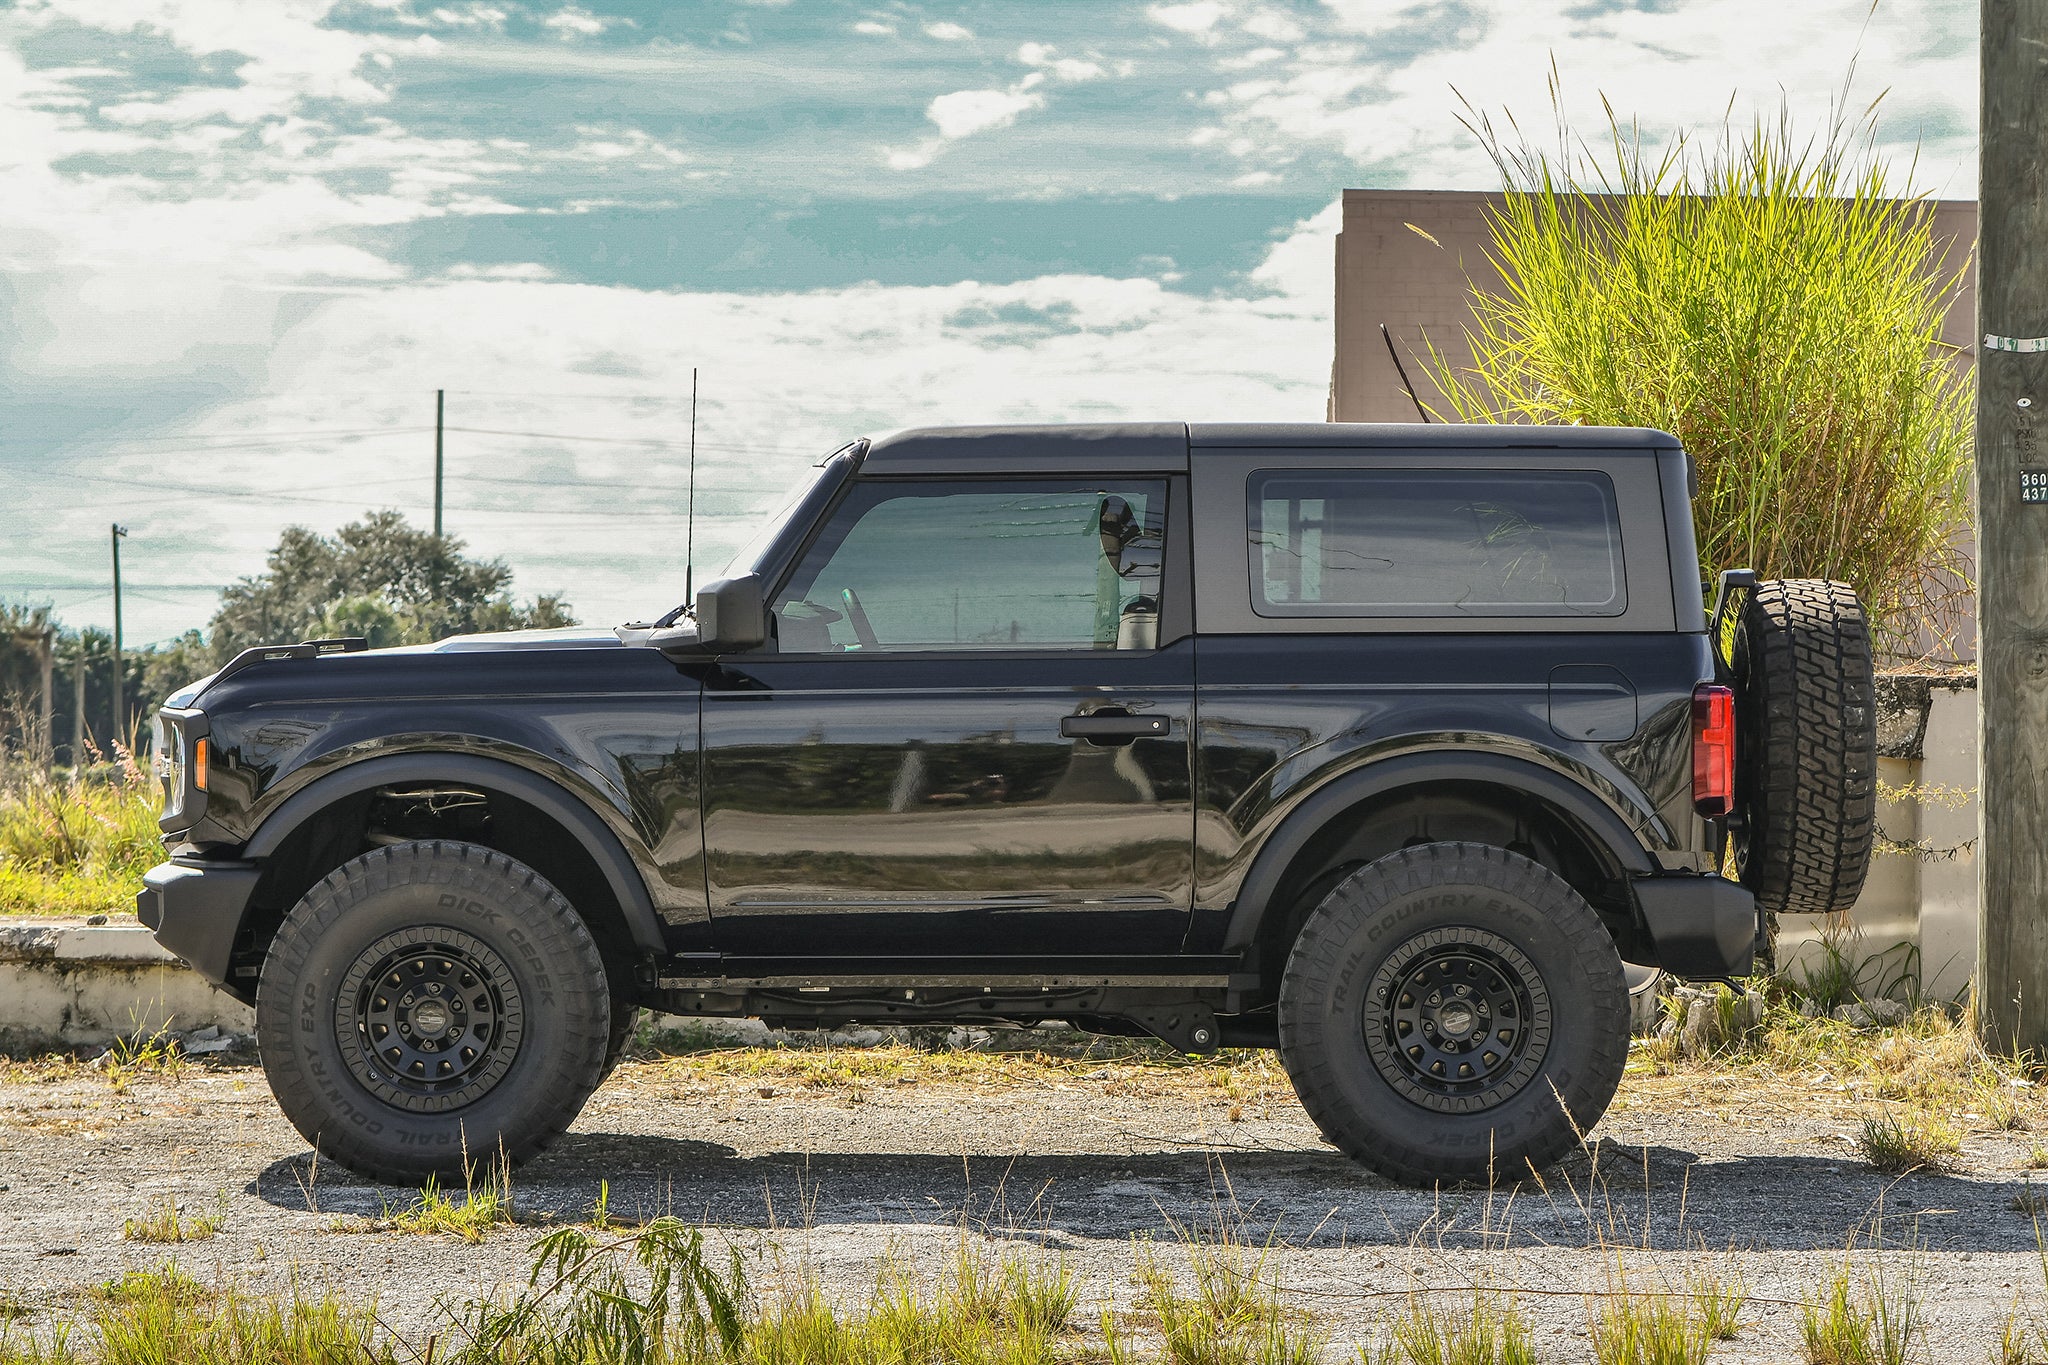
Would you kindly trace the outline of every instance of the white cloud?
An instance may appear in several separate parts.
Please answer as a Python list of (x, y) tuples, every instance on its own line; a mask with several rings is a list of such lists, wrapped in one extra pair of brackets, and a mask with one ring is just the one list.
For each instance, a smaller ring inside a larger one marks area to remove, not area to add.
[(954, 42), (971, 40), (974, 36), (971, 30), (960, 24), (948, 20), (925, 24), (922, 30), (927, 36), (939, 41)]
[(566, 36), (596, 36), (622, 24), (630, 25), (632, 21), (597, 15), (572, 4), (548, 16), (542, 21), (544, 26)]
[(893, 25), (873, 20), (863, 20), (852, 25), (852, 31), (865, 36), (886, 37), (895, 35), (898, 31)]
[(1060, 57), (1053, 46), (1038, 42), (1027, 42), (1020, 45), (1016, 55), (1018, 62), (1038, 69), (1063, 82), (1076, 83), (1102, 78), (1107, 72), (1099, 62), (1084, 59)]
[(927, 118), (937, 129), (940, 137), (950, 141), (1009, 126), (1023, 113), (1044, 107), (1044, 96), (1028, 90), (975, 89), (951, 92), (937, 97), (927, 106)]
[(1147, 16), (1154, 21), (1176, 31), (1193, 35), (1206, 33), (1213, 29), (1226, 13), (1226, 6), (1214, 0), (1192, 0), (1188, 3), (1172, 4), (1152, 4), (1146, 11)]
[[(1485, 188), (1495, 182), (1491, 165), (1457, 121), (1456, 89), (1497, 120), (1505, 107), (1532, 133), (1550, 129), (1549, 55), (1558, 61), (1571, 126), (1594, 135), (1604, 128), (1603, 94), (1625, 119), (1639, 114), (1653, 139), (1682, 127), (1716, 128), (1733, 92), (1738, 122), (1755, 110), (1773, 117), (1782, 96), (1803, 128), (1821, 128), (1853, 55), (1864, 78), (1856, 107), (1888, 85), (1885, 150), (1902, 161), (1921, 141), (1922, 187), (1949, 197), (1974, 193), (1975, 52), (1969, 42), (1943, 42), (1943, 35), (1967, 31), (1975, 13), (1959, 0), (1890, 0), (1872, 13), (1866, 0), (1830, 0), (1787, 25), (1781, 0), (1700, 0), (1670, 8), (1560, 9), (1512, 0), (1469, 0), (1458, 29), (1442, 30), (1444, 11), (1434, 0), (1325, 0), (1327, 24), (1291, 53), (1277, 52), (1269, 42), (1217, 56), (1222, 73), (1258, 66), (1262, 80), (1224, 80), (1204, 93), (1231, 136), (1222, 145), (1261, 168), (1321, 146), (1408, 186)], [(1170, 23), (1155, 6), (1152, 17), (1211, 41), (1220, 14), (1178, 14)], [(1257, 14), (1242, 24), (1248, 34), (1277, 40), (1283, 26)]]
[(383, 102), (388, 92), (358, 73), (365, 60), (385, 40), (324, 25), (335, 0), (26, 0), (15, 12), (21, 22), (47, 28), (69, 23), (115, 35), (156, 35), (196, 58), (238, 53), (247, 59), (235, 68), (237, 87), (214, 98), (176, 98), (165, 102), (165, 122), (220, 117), (244, 124), (287, 112), (306, 99), (332, 99), (361, 104)]

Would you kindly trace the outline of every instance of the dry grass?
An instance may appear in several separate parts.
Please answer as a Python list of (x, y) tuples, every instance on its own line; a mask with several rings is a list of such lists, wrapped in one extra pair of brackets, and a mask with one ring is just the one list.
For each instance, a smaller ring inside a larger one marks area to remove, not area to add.
[(759, 1099), (773, 1099), (783, 1092), (835, 1092), (856, 1102), (892, 1089), (927, 1085), (974, 1089), (1004, 1089), (1105, 1084), (1113, 1093), (1207, 1097), (1242, 1107), (1293, 1101), (1293, 1090), (1275, 1052), (1253, 1049), (1233, 1050), (1195, 1059), (1148, 1041), (1001, 1031), (984, 1044), (968, 1047), (928, 1047), (900, 1041), (865, 1047), (802, 1044), (768, 1047), (693, 1042), (688, 1035), (654, 1039), (654, 1056), (643, 1056), (638, 1078), (688, 1091), (708, 1089), (752, 1093)]
[(1767, 1005), (1760, 1020), (1735, 1044), (1709, 1057), (1684, 1059), (1666, 1039), (1639, 1040), (1632, 1049), (1625, 1093), (1632, 1108), (1718, 1108), (1732, 1103), (1731, 1093), (1760, 1098), (1775, 1093), (1807, 1115), (1826, 1114), (1860, 1126), (1871, 1111), (1905, 1107), (1904, 1128), (1927, 1128), (1937, 1147), (1947, 1146), (1940, 1128), (1953, 1135), (2009, 1133), (2026, 1129), (2046, 1115), (2041, 1089), (2025, 1079), (2036, 1070), (2028, 1058), (1996, 1058), (1986, 1053), (1964, 1017), (1935, 1005), (1913, 1009), (1898, 1025), (1864, 1030), (1831, 1018), (1802, 1016), (1791, 997), (1781, 994)]

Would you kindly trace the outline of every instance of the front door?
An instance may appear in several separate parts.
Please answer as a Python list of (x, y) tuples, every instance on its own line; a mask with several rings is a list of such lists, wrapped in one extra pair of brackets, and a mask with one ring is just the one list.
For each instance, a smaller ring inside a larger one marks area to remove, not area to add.
[(773, 599), (775, 650), (724, 658), (708, 680), (703, 711), (704, 824), (713, 939), (722, 952), (781, 956), (948, 956), (1171, 953), (1182, 943), (1191, 906), (1193, 639), (1159, 643), (1167, 484), (1164, 479), (866, 479), (855, 482)]

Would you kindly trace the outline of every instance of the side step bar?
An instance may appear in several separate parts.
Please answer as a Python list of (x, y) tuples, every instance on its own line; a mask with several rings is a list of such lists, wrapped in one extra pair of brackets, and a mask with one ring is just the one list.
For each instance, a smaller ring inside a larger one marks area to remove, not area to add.
[(815, 958), (735, 957), (706, 954), (681, 956), (668, 962), (656, 982), (661, 989), (685, 991), (879, 989), (981, 989), (993, 992), (1111, 988), (1173, 990), (1224, 990), (1257, 985), (1255, 976), (1234, 980), (1242, 963), (1237, 957), (1111, 958), (1054, 960), (1015, 958)]

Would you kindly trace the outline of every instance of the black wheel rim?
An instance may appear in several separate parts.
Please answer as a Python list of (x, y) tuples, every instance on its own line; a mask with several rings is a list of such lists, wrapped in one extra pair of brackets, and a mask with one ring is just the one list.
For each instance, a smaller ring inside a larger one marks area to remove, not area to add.
[(1363, 1027), (1371, 1058), (1386, 1081), (1412, 1101), (1439, 1112), (1467, 1113), (1496, 1107), (1521, 1092), (1540, 1071), (1552, 1035), (1549, 992), (1530, 959), (1506, 939), (1478, 928), (1455, 927), (1428, 931), (1396, 947), (1375, 973), (1364, 1009)]
[(451, 928), (424, 926), (388, 935), (365, 948), (344, 976), (336, 1003), (336, 1037), (351, 1075), (380, 1100), (416, 1112), (444, 1112), (476, 1102), (502, 1081), (518, 1055), (524, 1032), (523, 999), (505, 960), (475, 936)]

